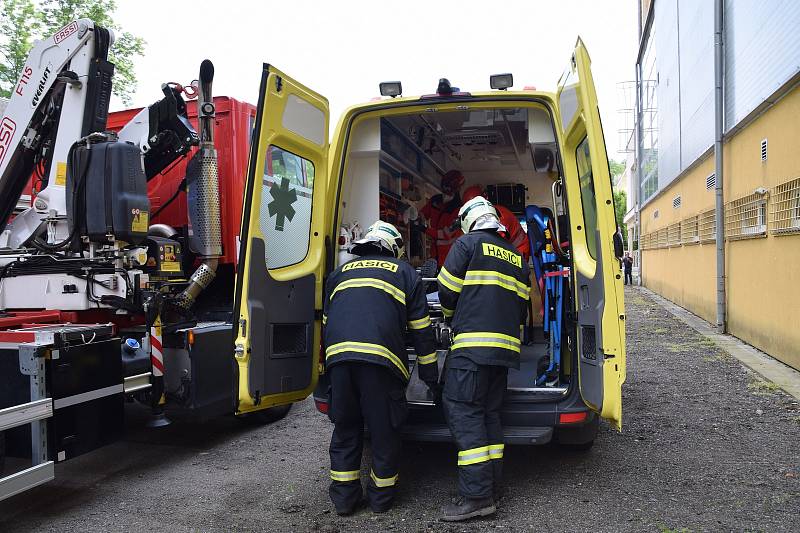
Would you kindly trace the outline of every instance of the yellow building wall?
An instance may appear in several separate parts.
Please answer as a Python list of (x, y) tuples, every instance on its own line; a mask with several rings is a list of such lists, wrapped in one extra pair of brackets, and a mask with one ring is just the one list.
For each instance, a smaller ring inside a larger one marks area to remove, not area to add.
[[(791, 366), (800, 369), (800, 328), (796, 324), (800, 301), (800, 234), (768, 236), (726, 242), (727, 319), (729, 332)], [(796, 144), (800, 134), (800, 89), (796, 88), (771, 108), (732, 137), (724, 146), (723, 171), (726, 203), (753, 193), (759, 187), (770, 188), (800, 176), (800, 164)], [(712, 243), (680, 246), (642, 251), (642, 277), (644, 285), (713, 323), (716, 319), (716, 245)], [(714, 158), (708, 157), (666, 189), (641, 211), (642, 236), (714, 207), (714, 190), (706, 190), (706, 177), (713, 172)], [(768, 142), (767, 162), (761, 162), (760, 151), (761, 141), (766, 138)], [(680, 193), (682, 201), (679, 209), (673, 209), (672, 201)], [(658, 210), (658, 219), (652, 216)]]
[[(644, 285), (672, 301), (711, 322), (716, 322), (716, 288), (715, 243), (688, 245), (642, 251), (642, 273)], [(657, 198), (641, 210), (642, 234), (646, 234), (714, 208), (714, 190), (706, 190), (706, 179), (714, 170), (714, 157), (708, 157), (684, 176), (675, 182)], [(681, 207), (673, 209), (673, 198), (681, 195)], [(656, 210), (660, 213), (657, 219), (653, 217)]]
[[(800, 309), (800, 234), (794, 234), (728, 242), (726, 246), (727, 304), (728, 328), (731, 333), (793, 367), (800, 369), (800, 328), (797, 323)], [(724, 147), (725, 202), (750, 194), (758, 187), (770, 188), (800, 176), (800, 159), (797, 148), (797, 141), (800, 136), (800, 90), (796, 88), (766, 112), (733, 137)], [(760, 156), (761, 140), (768, 139), (768, 159), (762, 163)]]

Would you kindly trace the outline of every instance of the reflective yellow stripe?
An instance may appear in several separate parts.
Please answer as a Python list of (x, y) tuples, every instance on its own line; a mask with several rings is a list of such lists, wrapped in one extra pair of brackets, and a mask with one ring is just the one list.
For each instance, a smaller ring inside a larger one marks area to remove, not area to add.
[(415, 330), (423, 329), (431, 325), (430, 317), (427, 315), (419, 319), (408, 321), (408, 328)]
[(513, 343), (520, 344), (519, 338), (501, 333), (493, 332), (468, 332), (466, 333), (461, 333), (456, 335), (454, 339), (456, 342), (460, 339), (471, 339), (476, 338), (491, 337), (506, 340)]
[(496, 444), (494, 445), (489, 445), (488, 450), (490, 459), (502, 459), (504, 451), (504, 444)]
[(474, 270), (467, 271), (467, 274), (463, 285), (496, 285), (516, 293), (517, 295), (525, 300), (529, 300), (529, 290), (528, 286), (511, 276), (494, 271)]
[(327, 322), (327, 315), (323, 314), (322, 319), (322, 323), (324, 326)]
[(337, 291), (353, 288), (374, 288), (382, 290), (386, 292), (405, 306), (406, 297), (404, 292), (390, 283), (376, 278), (353, 278), (344, 281), (338, 284), (331, 294), (331, 300)]
[(417, 360), (420, 364), (425, 364), (436, 363), (437, 361), (437, 356), (436, 352), (430, 354), (418, 357)]
[(520, 354), (520, 339), (500, 333), (488, 332), (471, 332), (456, 335), (451, 349), (455, 350), (460, 348), (481, 347), (503, 348)]
[(458, 452), (458, 466), (466, 466), (489, 461), (490, 458), (489, 453), (489, 445), (481, 447), (460, 451)]
[(454, 310), (451, 310), (443, 306), (442, 307), (442, 311), (444, 316), (448, 318), (452, 317), (454, 314)]
[(452, 350), (474, 347), (480, 348), (485, 347), (501, 348), (509, 350), (517, 353), (521, 353), (520, 347), (514, 347), (504, 343), (494, 342), (462, 342), (460, 343), (454, 343), (451, 348)]
[(359, 480), (359, 470), (351, 471), (336, 471), (330, 470), (330, 476), (332, 480), (342, 482), (350, 482)]
[(370, 476), (376, 487), (383, 488), (393, 486), (395, 485), (398, 478), (398, 474), (387, 478), (381, 478), (376, 475), (372, 470)]
[(461, 293), (462, 285), (464, 284), (464, 280), (455, 276), (450, 274), (443, 266), (437, 278), (437, 281), (452, 291), (457, 293)]
[(381, 356), (391, 361), (401, 372), (403, 376), (407, 379), (409, 378), (409, 373), (405, 363), (387, 348), (381, 345), (370, 343), (348, 341), (335, 344), (326, 348), (326, 359), (343, 352), (351, 352), (364, 353)]

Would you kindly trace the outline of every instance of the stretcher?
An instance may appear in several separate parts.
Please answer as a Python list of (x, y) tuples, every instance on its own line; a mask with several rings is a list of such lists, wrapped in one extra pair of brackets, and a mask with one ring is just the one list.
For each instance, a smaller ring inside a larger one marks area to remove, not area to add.
[(551, 212), (534, 205), (528, 205), (525, 211), (534, 272), (542, 298), (543, 330), (549, 341), (549, 363), (546, 369), (536, 377), (536, 384), (541, 385), (553, 380), (557, 380), (560, 368), (563, 319), (563, 300), (564, 278), (569, 276), (569, 268), (560, 264), (558, 255), (555, 251), (552, 243), (551, 228), (554, 222)]

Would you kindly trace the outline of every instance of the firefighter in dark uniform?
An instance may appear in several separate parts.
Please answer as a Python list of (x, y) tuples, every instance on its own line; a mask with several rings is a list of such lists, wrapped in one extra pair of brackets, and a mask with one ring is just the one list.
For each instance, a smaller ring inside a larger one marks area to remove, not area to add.
[(434, 335), (429, 317), (424, 283), (411, 265), (399, 259), (403, 253), (403, 243), (400, 233), (393, 225), (378, 220), (368, 230), (364, 238), (355, 243), (350, 252), (359, 257), (339, 267), (327, 279), (323, 316), (326, 365), (331, 387), (329, 415), (335, 426), (330, 443), (331, 479), (329, 494), (338, 514), (347, 515), (355, 511), (363, 499), (359, 474), (365, 421), (371, 435), (372, 463), (366, 491), (368, 503), (374, 512), (385, 512), (391, 507), (397, 481), (401, 444), (399, 429), (405, 419), (407, 411), (405, 391), (410, 376), (405, 338), (408, 331), (416, 351), (420, 378), (433, 390), (437, 387), (438, 369)]
[(528, 267), (519, 251), (499, 234), (506, 229), (500, 224), (495, 207), (480, 195), (462, 205), (459, 216), (464, 234), (454, 243), (438, 276), (439, 298), (445, 316), (450, 317), (454, 336), (444, 375), (443, 406), (448, 425), (458, 447), (459, 490), (461, 497), (457, 502), (444, 507), (443, 521), (456, 521), (493, 514), (496, 510), (493, 494), (499, 487), (504, 446), (500, 413), (507, 384), (508, 368), (519, 368), (520, 348), (520, 326), (525, 323), (530, 288)]

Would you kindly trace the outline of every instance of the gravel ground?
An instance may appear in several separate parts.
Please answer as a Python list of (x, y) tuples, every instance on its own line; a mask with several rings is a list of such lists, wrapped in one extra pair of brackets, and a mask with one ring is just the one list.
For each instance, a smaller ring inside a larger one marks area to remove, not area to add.
[(625, 417), (622, 434), (603, 426), (594, 448), (586, 454), (564, 452), (554, 447), (512, 447), (506, 450), (507, 490), (496, 519), (452, 526), (437, 521), (440, 507), (455, 495), (455, 453), (451, 446), (407, 444), (404, 450), (398, 506), (387, 514), (377, 516), (365, 510), (350, 518), (337, 518), (327, 497), (327, 443), (332, 429), (326, 418), (316, 413), (310, 400), (297, 405), (286, 419), (267, 427), (252, 427), (231, 419), (216, 420), (201, 426), (178, 422), (158, 433), (141, 428), (142, 419), (133, 419), (127, 439), (59, 466), (56, 481), (0, 504), (0, 531), (173, 531), (325, 531), (534, 531), (800, 531), (800, 405), (667, 313), (636, 288), (627, 293), (628, 337), (628, 380), (624, 389)]

